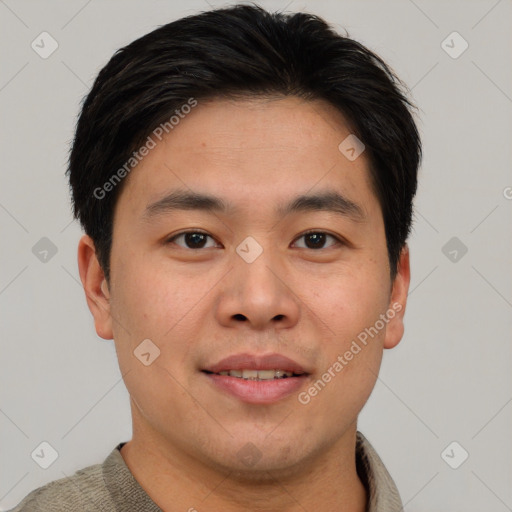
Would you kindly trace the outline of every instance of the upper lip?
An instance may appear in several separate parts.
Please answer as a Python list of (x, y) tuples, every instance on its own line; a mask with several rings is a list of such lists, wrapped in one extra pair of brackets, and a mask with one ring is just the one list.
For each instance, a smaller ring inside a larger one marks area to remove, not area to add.
[(256, 370), (282, 370), (299, 374), (307, 374), (308, 372), (297, 362), (281, 354), (274, 353), (263, 355), (255, 355), (248, 353), (241, 353), (229, 356), (214, 364), (208, 366), (202, 369), (214, 373), (218, 373), (222, 371), (251, 369)]

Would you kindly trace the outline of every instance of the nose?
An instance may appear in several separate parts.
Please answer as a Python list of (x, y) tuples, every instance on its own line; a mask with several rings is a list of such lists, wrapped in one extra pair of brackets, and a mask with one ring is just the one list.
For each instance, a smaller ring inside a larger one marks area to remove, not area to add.
[(300, 299), (293, 290), (294, 286), (289, 272), (287, 272), (285, 262), (279, 261), (277, 257), (272, 257), (269, 250), (265, 250), (257, 259), (249, 263), (236, 255), (234, 259), (234, 267), (223, 279), (216, 311), (217, 320), (222, 326), (231, 327), (244, 323), (253, 330), (263, 330), (271, 328), (278, 328), (282, 329), (292, 327), (298, 322), (300, 315)]

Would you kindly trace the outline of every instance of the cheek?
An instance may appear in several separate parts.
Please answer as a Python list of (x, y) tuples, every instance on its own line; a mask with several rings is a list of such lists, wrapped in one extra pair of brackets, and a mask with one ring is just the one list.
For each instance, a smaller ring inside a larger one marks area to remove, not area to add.
[[(114, 338), (120, 368), (127, 388), (141, 413), (148, 418), (158, 418), (161, 411), (176, 410), (180, 401), (191, 407), (189, 398), (177, 382), (183, 382), (186, 369), (183, 363), (189, 348), (186, 342), (187, 338), (184, 331), (187, 327), (185, 314), (192, 301), (177, 290), (181, 289), (180, 283), (173, 279), (166, 279), (165, 273), (151, 271), (150, 266), (135, 265), (135, 260), (131, 260), (130, 265), (119, 264), (116, 268), (116, 285), (113, 296), (112, 314), (115, 319)], [(150, 364), (146, 365), (137, 356), (143, 353), (138, 346), (145, 347), (144, 351), (149, 353)], [(153, 344), (140, 345), (146, 339), (150, 339)]]
[(381, 315), (386, 313), (388, 306), (385, 281), (377, 279), (375, 275), (365, 277), (360, 273), (355, 273), (351, 279), (340, 280), (336, 285), (331, 284), (323, 293), (317, 295), (315, 309), (325, 328), (323, 338), (321, 342), (323, 355), (318, 378), (307, 393), (319, 397), (311, 399), (312, 414), (325, 415), (326, 406), (330, 412), (329, 422), (334, 429), (355, 419), (373, 390), (377, 377), (382, 358), (384, 338), (387, 324), (381, 322)]
[[(112, 312), (127, 325), (128, 329), (134, 337), (160, 338), (173, 326), (183, 313), (193, 298), (179, 291), (185, 288), (178, 275), (167, 276), (165, 272), (159, 269), (157, 265), (151, 265), (142, 258), (132, 255), (124, 259), (119, 259), (116, 263), (114, 298)], [(119, 332), (122, 337), (127, 333)]]
[(134, 352), (143, 340), (149, 339), (158, 347), (159, 355), (154, 365), (170, 369), (175, 375), (184, 373), (188, 352), (191, 347), (190, 340), (199, 339), (196, 332), (199, 324), (194, 319), (193, 311), (204, 292), (199, 288), (190, 285), (190, 281), (178, 273), (168, 274), (157, 265), (137, 264), (134, 257), (129, 265), (119, 261), (116, 268), (115, 287), (111, 304), (114, 321), (114, 338), (120, 366), (123, 372), (132, 368), (138, 370), (141, 363), (134, 357)]
[(319, 289), (323, 291), (314, 293), (311, 298), (315, 303), (315, 308), (331, 336), (338, 340), (337, 349), (356, 337), (361, 332), (375, 324), (381, 314), (387, 310), (389, 301), (389, 278), (384, 273), (381, 265), (374, 263), (373, 265), (365, 264), (358, 268), (351, 268), (341, 274), (319, 283)]
[(344, 414), (351, 410), (355, 415), (367, 400), (374, 386), (382, 359), (383, 343), (387, 324), (382, 322), (380, 315), (385, 314), (388, 308), (388, 282), (380, 266), (365, 264), (360, 268), (335, 279), (329, 280), (329, 285), (320, 293), (315, 294), (315, 310), (325, 327), (322, 345), (322, 380), (330, 382), (323, 398), (333, 405), (333, 412), (339, 404), (338, 414)]

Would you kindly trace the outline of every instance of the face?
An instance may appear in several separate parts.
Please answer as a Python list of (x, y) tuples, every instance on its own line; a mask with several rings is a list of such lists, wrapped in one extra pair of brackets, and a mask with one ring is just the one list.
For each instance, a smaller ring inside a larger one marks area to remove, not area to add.
[(391, 281), (382, 213), (371, 185), (365, 152), (352, 162), (337, 147), (351, 133), (342, 116), (326, 103), (289, 98), (276, 100), (218, 100), (199, 104), (129, 173), (115, 208), (110, 284), (107, 288), (87, 236), (82, 239), (79, 253), (81, 274), (98, 334), (107, 339), (114, 338), (120, 367), (132, 400), (134, 432), (156, 440), (170, 453), (185, 454), (211, 467), (248, 472), (248, 458), (253, 470), (292, 469), (332, 448), (355, 427), (357, 416), (374, 387), (384, 348), (391, 348), (400, 341), (403, 331), (402, 320), (409, 280), (407, 251), (403, 252), (397, 277)]

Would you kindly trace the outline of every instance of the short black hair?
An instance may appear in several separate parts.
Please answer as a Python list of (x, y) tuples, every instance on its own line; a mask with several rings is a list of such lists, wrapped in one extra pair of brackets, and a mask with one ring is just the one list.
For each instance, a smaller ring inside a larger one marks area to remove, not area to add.
[(135, 166), (134, 153), (155, 128), (169, 121), (175, 112), (194, 101), (229, 98), (294, 96), (307, 100), (325, 100), (341, 112), (350, 125), (350, 130), (363, 142), (370, 165), (371, 183), (382, 210), (392, 279), (396, 275), (400, 254), (409, 234), (412, 220), (413, 198), (416, 192), (418, 167), (421, 159), (421, 144), (419, 134), (411, 112), (415, 107), (407, 97), (406, 87), (380, 57), (355, 40), (339, 34), (320, 17), (307, 13), (271, 13), (255, 4), (239, 4), (227, 8), (217, 9), (182, 18), (162, 26), (118, 50), (100, 72), (83, 103), (70, 153), (68, 170), (74, 215), (94, 242), (99, 262), (109, 282), (114, 210), (124, 181), (115, 186), (127, 172), (127, 161)]

